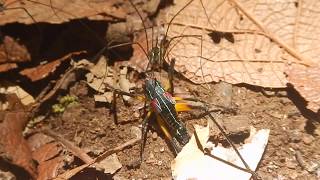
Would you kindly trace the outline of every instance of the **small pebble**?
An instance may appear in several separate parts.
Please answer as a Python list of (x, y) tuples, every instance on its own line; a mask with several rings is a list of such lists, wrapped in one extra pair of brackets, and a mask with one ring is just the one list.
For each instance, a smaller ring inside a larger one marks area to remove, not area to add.
[(290, 173), (289, 177), (292, 179), (297, 179), (298, 175), (297, 173)]
[(135, 118), (139, 118), (140, 117), (140, 113), (136, 111), (133, 113), (133, 117)]
[(314, 138), (313, 136), (309, 135), (305, 135), (304, 137), (303, 135), (302, 141), (307, 145), (309, 145), (313, 142)]
[(295, 163), (291, 160), (287, 160), (286, 163), (286, 167), (288, 167), (290, 169), (296, 169), (297, 168), (297, 164)]
[(294, 130), (290, 132), (291, 136), (290, 134), (290, 141), (296, 143), (300, 142), (301, 140), (301, 132), (297, 130)]
[(160, 152), (164, 152), (165, 148), (163, 147), (161, 147), (160, 150)]
[(154, 132), (152, 134), (152, 138), (153, 140), (157, 140), (158, 135), (156, 134), (158, 133)]

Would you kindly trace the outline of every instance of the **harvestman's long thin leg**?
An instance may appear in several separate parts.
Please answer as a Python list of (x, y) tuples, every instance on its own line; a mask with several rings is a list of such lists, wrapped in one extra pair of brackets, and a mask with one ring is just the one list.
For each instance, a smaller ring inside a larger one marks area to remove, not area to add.
[(251, 169), (244, 159), (243, 158), (242, 156), (235, 146), (230, 139), (227, 134), (221, 126), (215, 119), (211, 114), (212, 113), (206, 110), (205, 111), (204, 115), (208, 115), (212, 121), (218, 128), (223, 135), (234, 150), (246, 168), (252, 175), (257, 176), (257, 174), (253, 171)]

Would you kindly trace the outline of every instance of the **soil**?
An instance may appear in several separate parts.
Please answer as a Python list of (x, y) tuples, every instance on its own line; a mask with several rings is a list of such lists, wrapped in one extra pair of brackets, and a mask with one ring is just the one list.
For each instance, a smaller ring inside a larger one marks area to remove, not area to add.
[[(295, 156), (296, 151), (300, 152), (305, 163), (318, 163), (320, 158), (318, 148), (320, 144), (319, 137), (320, 129), (313, 126), (312, 119), (306, 119), (297, 108), (291, 99), (286, 96), (291, 94), (284, 90), (276, 92), (268, 91), (269, 97), (266, 96), (266, 91), (260, 91), (251, 87), (231, 86), (232, 90), (231, 99), (231, 106), (235, 107), (236, 113), (220, 113), (218, 117), (222, 123), (226, 120), (229, 127), (238, 127), (240, 122), (248, 127), (252, 126), (258, 129), (270, 129), (270, 134), (268, 146), (262, 159), (257, 172), (264, 179), (317, 179), (316, 171), (314, 174), (309, 173), (300, 165)], [(71, 88), (70, 93), (76, 95), (79, 99), (79, 104), (67, 109), (62, 115), (56, 116), (51, 116), (47, 122), (52, 128), (52, 129), (71, 141), (76, 141), (81, 148), (97, 153), (113, 148), (134, 138), (134, 136), (131, 132), (132, 127), (140, 127), (142, 119), (139, 115), (139, 111), (134, 111), (134, 102), (130, 105), (126, 105), (121, 101), (117, 100), (118, 125), (114, 122), (109, 108), (100, 104), (96, 104), (85, 82), (80, 81)], [(123, 166), (113, 177), (115, 179), (171, 179), (171, 174), (170, 163), (174, 159), (174, 155), (161, 133), (157, 128), (157, 124), (153, 123), (149, 131), (144, 152), (144, 160), (140, 167), (136, 169), (130, 169), (126, 165), (139, 158), (140, 146), (135, 145), (116, 154)], [(207, 101), (223, 104), (231, 96), (225, 97), (219, 95), (225, 84), (221, 83), (208, 85), (211, 90), (208, 90), (206, 86), (195, 85), (187, 81), (176, 78), (175, 83), (176, 89), (182, 89), (192, 94), (197, 94), (196, 98), (203, 99)], [(205, 120), (192, 119), (185, 122), (191, 134), (194, 124), (205, 124)], [(182, 120), (191, 115), (179, 114)], [(245, 136), (244, 130), (237, 130), (241, 135)], [(83, 174), (85, 178), (88, 178), (88, 174)]]

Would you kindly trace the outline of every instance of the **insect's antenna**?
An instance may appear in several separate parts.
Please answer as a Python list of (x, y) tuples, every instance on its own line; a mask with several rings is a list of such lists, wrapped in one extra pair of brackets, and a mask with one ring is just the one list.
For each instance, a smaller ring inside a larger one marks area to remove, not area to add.
[(195, 0), (190, 0), (187, 4), (183, 6), (184, 7), (180, 9), (173, 17), (170, 21), (168, 25), (168, 27), (166, 31), (165, 38), (166, 38), (171, 24), (176, 17), (188, 6), (190, 5), (188, 4), (190, 4)]
[(143, 20), (142, 16), (138, 10), (137, 8), (132, 1), (133, 0), (129, 0), (130, 4), (132, 5), (139, 16), (142, 22), (142, 24), (144, 28), (146, 40), (147, 47), (147, 51), (149, 51), (148, 34), (147, 36), (147, 33), (146, 26)]

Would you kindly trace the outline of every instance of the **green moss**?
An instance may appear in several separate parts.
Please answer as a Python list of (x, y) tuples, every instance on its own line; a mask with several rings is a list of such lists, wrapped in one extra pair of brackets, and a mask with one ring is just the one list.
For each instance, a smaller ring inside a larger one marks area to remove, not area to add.
[(64, 96), (59, 99), (59, 103), (53, 105), (52, 108), (52, 112), (55, 113), (63, 113), (65, 110), (67, 108), (78, 104), (78, 98), (75, 96), (68, 95)]

